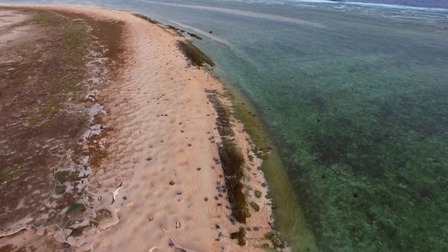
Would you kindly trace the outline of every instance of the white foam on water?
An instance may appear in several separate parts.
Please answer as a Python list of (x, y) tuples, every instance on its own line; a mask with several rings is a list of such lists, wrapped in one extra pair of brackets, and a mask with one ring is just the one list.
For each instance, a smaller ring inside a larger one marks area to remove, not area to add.
[(399, 9), (403, 9), (421, 11), (431, 11), (444, 12), (448, 12), (448, 9), (442, 8), (419, 7), (415, 6), (398, 5), (394, 4), (370, 3), (363, 2), (349, 1), (339, 1), (317, 0), (294, 0), (291, 2), (304, 3), (326, 3), (349, 5), (355, 5), (369, 7), (378, 7), (382, 8)]

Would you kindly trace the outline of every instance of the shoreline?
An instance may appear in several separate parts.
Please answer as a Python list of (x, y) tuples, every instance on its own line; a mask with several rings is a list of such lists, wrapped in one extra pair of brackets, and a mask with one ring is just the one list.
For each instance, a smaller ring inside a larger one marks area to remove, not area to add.
[(264, 122), (259, 116), (256, 108), (242, 90), (232, 85), (226, 85), (227, 83), (232, 82), (227, 80), (223, 82), (227, 88), (226, 93), (231, 101), (227, 106), (233, 106), (236, 118), (243, 123), (245, 131), (251, 136), (251, 140), (262, 154), (260, 157), (263, 161), (261, 168), (265, 176), (269, 190), (268, 194), (274, 209), (273, 214), (275, 229), (287, 243), (290, 248), (302, 251), (318, 251), (318, 249), (315, 238), (307, 222), (302, 209), (297, 201), (291, 201), (291, 198), (295, 200), (297, 196), (289, 180), (286, 169), (276, 147), (272, 143)]
[[(97, 167), (93, 167), (93, 175), (89, 176), (90, 208), (98, 210), (107, 209), (114, 217), (85, 232), (85, 241), (93, 246), (95, 251), (124, 248), (129, 249), (142, 249), (142, 244), (148, 244), (147, 250), (168, 250), (174, 247), (188, 251), (211, 251), (249, 249), (257, 250), (273, 244), (264, 236), (272, 231), (271, 202), (266, 199), (267, 189), (261, 185), (265, 182), (263, 173), (257, 169), (262, 163), (252, 151), (253, 147), (242, 124), (229, 115), (234, 136), (230, 137), (233, 142), (237, 142), (244, 160), (244, 176), (243, 193), (248, 201), (247, 210), (250, 216), (245, 224), (238, 224), (232, 217), (223, 184), (225, 173), (218, 158), (220, 154), (218, 148), (225, 137), (219, 134), (216, 124), (216, 111), (206, 94), (206, 90), (214, 90), (223, 99), (223, 86), (205, 71), (191, 66), (176, 44), (179, 39), (173, 32), (127, 12), (86, 7), (51, 5), (0, 5), (21, 8), (25, 7), (84, 14), (98, 19), (124, 22), (128, 49), (133, 54), (127, 55), (127, 66), (122, 76), (99, 93), (108, 114), (104, 119), (104, 127), (115, 129), (105, 137), (108, 144), (108, 157)], [(110, 193), (115, 190), (120, 194), (111, 204), (97, 199), (110, 197)], [(255, 191), (262, 193), (256, 196)]]

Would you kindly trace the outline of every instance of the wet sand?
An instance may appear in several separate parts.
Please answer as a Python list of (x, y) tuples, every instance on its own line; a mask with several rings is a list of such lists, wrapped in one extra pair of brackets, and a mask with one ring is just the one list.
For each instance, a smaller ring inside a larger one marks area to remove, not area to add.
[[(260, 207), (258, 211), (247, 205), (250, 215), (245, 224), (235, 222), (231, 214), (218, 147), (222, 140), (216, 125), (217, 112), (207, 97), (207, 89), (222, 95), (223, 85), (202, 69), (192, 66), (175, 43), (184, 39), (173, 31), (123, 11), (66, 6), (40, 6), (39, 8), (67, 11), (86, 14), (100, 20), (108, 20), (112, 22), (123, 22), (125, 26), (126, 68), (121, 70), (120, 77), (99, 93), (107, 114), (103, 123), (105, 128), (114, 129), (100, 140), (108, 143), (107, 156), (89, 177), (88, 188), (85, 204), (93, 215), (105, 210), (111, 213), (111, 217), (100, 222), (97, 227), (83, 230), (82, 238), (72, 238), (70, 244), (76, 247), (98, 251), (173, 251), (177, 248), (183, 251), (259, 251), (264, 244), (272, 243), (263, 237), (271, 231), (271, 204), (266, 198), (267, 189), (261, 185), (265, 183), (264, 174), (258, 169), (262, 161), (252, 152), (253, 146), (241, 123), (230, 117), (234, 133), (233, 140), (238, 144), (245, 161), (243, 182), (247, 202), (253, 202)], [(240, 246), (231, 234), (245, 229), (244, 246)], [(255, 191), (261, 192), (261, 197), (255, 196)], [(115, 200), (111, 200), (115, 191)]]

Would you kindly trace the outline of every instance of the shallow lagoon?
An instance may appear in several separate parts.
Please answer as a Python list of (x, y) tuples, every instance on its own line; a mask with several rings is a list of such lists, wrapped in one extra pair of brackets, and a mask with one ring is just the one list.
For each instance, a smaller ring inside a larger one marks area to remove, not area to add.
[[(448, 130), (448, 12), (371, 7), (352, 5), (299, 3), (291, 2), (275, 3), (224, 1), (172, 1), (168, 4), (149, 1), (110, 1), (83, 1), (78, 3), (133, 10), (200, 35), (205, 40), (195, 41), (217, 64), (216, 73), (244, 92), (255, 105), (257, 111), (267, 128), (287, 175), (295, 192), (287, 195), (290, 200), (297, 200), (316, 239), (318, 248), (323, 251), (443, 251), (448, 249)], [(287, 238), (294, 248), (306, 249), (299, 234), (289, 232)], [(279, 219), (296, 216), (289, 210), (278, 209)]]
[[(448, 137), (446, 130), (448, 123), (448, 72), (447, 27), (443, 20), (432, 13), (405, 13), (393, 10), (356, 10), (300, 7), (287, 9), (288, 17), (297, 17), (314, 23), (299, 24), (261, 19), (252, 19), (245, 16), (232, 17), (219, 12), (221, 26), (218, 21), (206, 20), (214, 34), (223, 34), (226, 43), (202, 44), (209, 54), (215, 56), (220, 64), (218, 71), (232, 79), (255, 103), (279, 152), (309, 225), (315, 234), (318, 247), (324, 251), (342, 250), (389, 251), (418, 251), (443, 250), (447, 248), (447, 209)], [(261, 6), (259, 12), (285, 16), (281, 6)]]

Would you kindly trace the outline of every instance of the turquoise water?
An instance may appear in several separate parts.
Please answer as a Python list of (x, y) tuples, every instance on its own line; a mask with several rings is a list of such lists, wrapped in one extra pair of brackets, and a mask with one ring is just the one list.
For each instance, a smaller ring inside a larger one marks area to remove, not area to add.
[[(217, 62), (216, 73), (243, 91), (255, 104), (257, 111), (267, 128), (295, 192), (291, 197), (299, 203), (321, 251), (448, 251), (448, 25), (448, 11), (399, 8), (389, 8), (323, 3), (305, 3), (290, 1), (166, 1), (162, 4), (151, 1), (110, 1), (82, 1), (77, 3), (133, 10), (200, 35), (205, 40), (194, 42)], [(301, 239), (298, 234), (288, 238), (294, 249), (303, 247), (296, 242)]]

